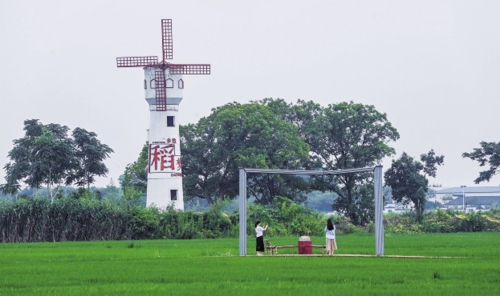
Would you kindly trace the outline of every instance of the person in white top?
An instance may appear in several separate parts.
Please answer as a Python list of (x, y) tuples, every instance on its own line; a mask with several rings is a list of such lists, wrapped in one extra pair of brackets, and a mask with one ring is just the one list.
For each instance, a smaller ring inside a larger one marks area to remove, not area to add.
[(257, 221), (255, 224), (256, 238), (256, 254), (257, 256), (261, 256), (261, 253), (259, 252), (264, 252), (264, 239), (263, 232), (267, 230), (268, 226), (263, 227), (260, 225), (260, 221)]
[(335, 233), (336, 229), (335, 225), (333, 224), (332, 219), (327, 219), (327, 224), (325, 228), (326, 236), (326, 248), (328, 252), (328, 255), (332, 256), (333, 255), (335, 250), (337, 250), (336, 237)]

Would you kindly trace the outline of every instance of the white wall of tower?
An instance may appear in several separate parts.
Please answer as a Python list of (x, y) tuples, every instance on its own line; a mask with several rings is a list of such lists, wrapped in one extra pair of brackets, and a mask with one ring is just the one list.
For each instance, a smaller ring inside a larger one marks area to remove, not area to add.
[(161, 71), (160, 67), (144, 67), (145, 75), (144, 85), (145, 91), (145, 98), (149, 105), (150, 115), (150, 121), (148, 133), (149, 155), (147, 194), (146, 206), (155, 206), (162, 209), (172, 205), (175, 209), (184, 210), (182, 180), (182, 165), (181, 158), (178, 116), (179, 112), (179, 105), (182, 100), (182, 91), (184, 87), (184, 83), (182, 79), (182, 75), (170, 75), (167, 68), (165, 75), (166, 81), (167, 111), (156, 111), (155, 71)]

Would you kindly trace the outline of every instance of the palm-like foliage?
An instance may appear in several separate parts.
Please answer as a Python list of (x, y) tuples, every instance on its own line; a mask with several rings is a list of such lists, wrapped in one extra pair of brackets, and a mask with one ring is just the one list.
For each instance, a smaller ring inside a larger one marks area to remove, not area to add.
[(88, 132), (80, 128), (74, 129), (73, 138), (68, 137), (69, 128), (58, 124), (50, 124), (44, 125), (35, 118), (24, 122), (25, 136), (13, 141), (14, 146), (8, 155), (11, 161), (4, 166), (6, 173), (6, 183), (1, 185), (1, 190), (5, 193), (14, 194), (18, 192), (23, 184), (31, 188), (38, 189), (43, 185), (47, 185), (52, 200), (54, 195), (52, 191), (53, 187), (63, 183), (68, 185), (74, 182), (80, 186), (88, 185), (94, 182), (94, 176), (102, 176), (107, 173), (107, 169), (103, 162), (113, 151), (106, 145), (100, 143), (97, 139), (95, 133)]

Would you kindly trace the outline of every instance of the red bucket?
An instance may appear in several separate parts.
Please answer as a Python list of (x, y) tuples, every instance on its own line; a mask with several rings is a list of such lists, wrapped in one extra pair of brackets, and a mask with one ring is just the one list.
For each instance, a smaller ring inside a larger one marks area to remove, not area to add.
[(299, 240), (298, 245), (298, 253), (301, 254), (312, 254), (312, 241), (310, 240)]

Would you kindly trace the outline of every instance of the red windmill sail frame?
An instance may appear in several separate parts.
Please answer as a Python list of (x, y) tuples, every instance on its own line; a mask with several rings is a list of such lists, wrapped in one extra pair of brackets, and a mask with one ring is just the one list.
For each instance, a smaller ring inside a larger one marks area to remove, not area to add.
[(164, 70), (160, 71), (155, 71), (155, 80), (156, 84), (155, 89), (156, 107), (156, 111), (166, 111), (167, 109), (167, 104), (166, 87), (165, 74)]
[(160, 63), (157, 56), (125, 57), (117, 57), (116, 59), (118, 68), (137, 67), (147, 68), (148, 67), (156, 67), (162, 69), (159, 71), (155, 71), (155, 111), (167, 111), (167, 99), (166, 70), (169, 69), (169, 75), (211, 75), (211, 64), (172, 64), (165, 61), (173, 59), (173, 44), (172, 23), (171, 19), (161, 19), (162, 38), (162, 60)]
[(163, 61), (173, 59), (173, 45), (172, 24), (172, 20), (170, 19), (163, 19), (161, 20), (162, 26), (162, 47)]

